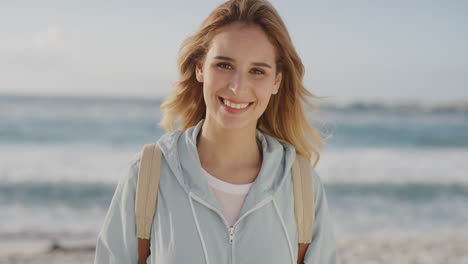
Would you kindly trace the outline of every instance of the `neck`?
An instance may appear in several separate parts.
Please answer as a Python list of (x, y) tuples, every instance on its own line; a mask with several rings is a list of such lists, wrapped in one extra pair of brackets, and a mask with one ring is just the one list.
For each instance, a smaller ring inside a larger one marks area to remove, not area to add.
[(204, 123), (198, 136), (197, 148), (201, 164), (203, 168), (213, 168), (231, 170), (229, 169), (236, 170), (236, 169), (257, 167), (261, 162), (261, 151), (257, 143), (255, 126), (249, 126), (239, 129), (226, 129), (221, 127), (211, 120), (207, 119)]

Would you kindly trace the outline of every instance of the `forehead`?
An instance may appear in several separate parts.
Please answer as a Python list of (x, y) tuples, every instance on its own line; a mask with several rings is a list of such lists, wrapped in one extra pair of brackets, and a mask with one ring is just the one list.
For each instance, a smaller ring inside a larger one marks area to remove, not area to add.
[(232, 23), (232, 24), (222, 27), (213, 38), (210, 44), (210, 48), (208, 52), (208, 57), (221, 56), (227, 56), (237, 60), (262, 61), (264, 62), (275, 63), (275, 48), (270, 42), (266, 33), (257, 25), (248, 25), (237, 23)]

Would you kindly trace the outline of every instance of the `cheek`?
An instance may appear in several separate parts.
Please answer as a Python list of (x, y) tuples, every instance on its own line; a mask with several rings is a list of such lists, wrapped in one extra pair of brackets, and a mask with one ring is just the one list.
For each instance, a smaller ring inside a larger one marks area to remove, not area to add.
[(255, 90), (256, 96), (258, 101), (263, 105), (266, 107), (271, 96), (274, 88), (272, 84), (268, 83), (263, 83), (261, 84), (257, 84)]
[(226, 74), (221, 74), (210, 71), (207, 71), (204, 80), (204, 86), (211, 90), (217, 90), (221, 88), (224, 85), (229, 82), (229, 79)]

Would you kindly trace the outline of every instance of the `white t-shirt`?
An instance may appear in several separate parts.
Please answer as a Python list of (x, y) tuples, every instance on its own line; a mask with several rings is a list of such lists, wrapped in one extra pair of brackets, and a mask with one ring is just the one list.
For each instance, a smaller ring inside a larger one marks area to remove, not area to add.
[(213, 176), (203, 169), (202, 170), (207, 178), (208, 183), (213, 190), (218, 201), (220, 205), (224, 216), (228, 223), (231, 228), (238, 218), (241, 208), (250, 188), (253, 183), (245, 184), (232, 184), (221, 180)]

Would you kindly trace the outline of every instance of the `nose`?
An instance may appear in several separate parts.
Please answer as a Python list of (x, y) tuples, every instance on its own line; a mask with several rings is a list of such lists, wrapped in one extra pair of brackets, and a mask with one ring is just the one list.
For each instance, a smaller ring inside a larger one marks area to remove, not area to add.
[(247, 76), (246, 76), (240, 72), (236, 72), (232, 77), (229, 84), (229, 88), (234, 94), (239, 95), (248, 91), (248, 83)]

